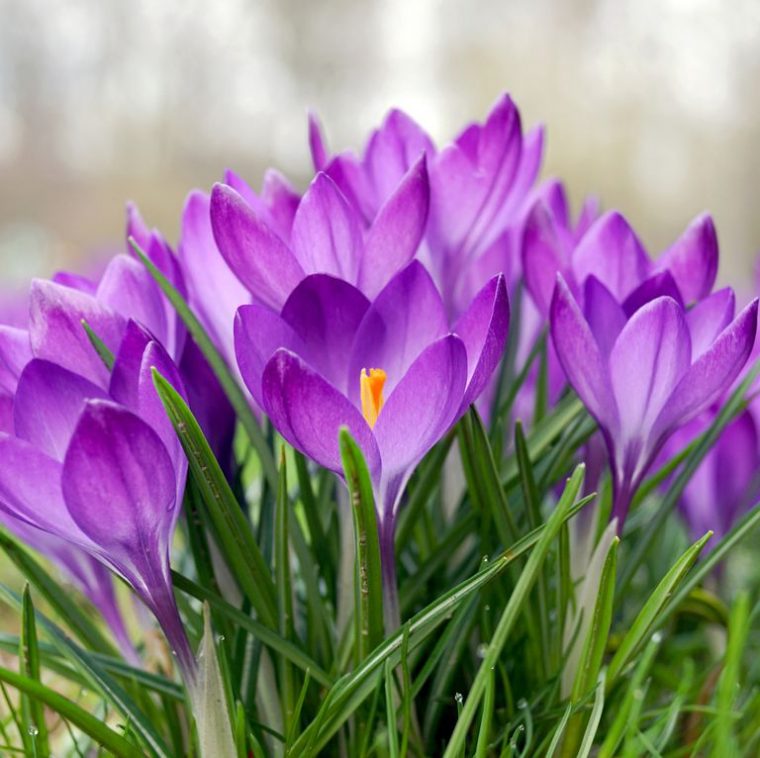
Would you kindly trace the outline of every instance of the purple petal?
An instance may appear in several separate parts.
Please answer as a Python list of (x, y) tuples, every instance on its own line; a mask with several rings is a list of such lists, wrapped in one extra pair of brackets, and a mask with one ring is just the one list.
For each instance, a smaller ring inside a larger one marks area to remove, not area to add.
[(213, 187), (211, 198), (211, 222), (216, 244), (230, 268), (251, 293), (257, 301), (279, 310), (292, 290), (304, 276), (304, 271), (290, 250), (282, 241), (260, 218), (238, 193), (226, 186), (218, 184)]
[(235, 312), (240, 305), (250, 302), (250, 294), (228, 265), (216, 245), (211, 224), (209, 196), (195, 190), (188, 196), (183, 213), (179, 255), (184, 268), (191, 306), (216, 344), (229, 361), (234, 355), (232, 334)]
[(520, 161), (510, 188), (508, 197), (500, 214), (503, 220), (512, 217), (519, 212), (536, 180), (542, 162), (545, 131), (543, 126), (536, 126), (524, 136)]
[(75, 289), (94, 296), (96, 294), (98, 283), (92, 279), (76, 273), (64, 271), (58, 271), (51, 279), (53, 282), (72, 289)]
[(592, 414), (603, 427), (614, 430), (618, 423), (617, 410), (613, 395), (608, 369), (588, 324), (563, 278), (559, 275), (550, 310), (551, 335), (561, 366), (571, 385)]
[(300, 196), (284, 176), (274, 169), (269, 169), (265, 172), (262, 186), (261, 197), (268, 211), (274, 229), (283, 240), (289, 240), (296, 212), (301, 200)]
[(127, 318), (131, 318), (141, 323), (150, 331), (171, 351), (176, 350), (176, 319), (169, 325), (162, 295), (151, 275), (140, 261), (125, 255), (117, 255), (109, 263), (98, 286), (97, 299), (105, 306)]
[(314, 112), (310, 111), (308, 115), (308, 133), (311, 156), (315, 172), (319, 172), (324, 170), (327, 164), (329, 155), (318, 118)]
[(674, 300), (683, 308), (684, 304), (678, 287), (671, 273), (666, 270), (654, 274), (645, 280), (628, 295), (623, 303), (625, 314), (629, 317), (645, 304), (660, 297), (668, 297)]
[(712, 289), (717, 275), (719, 254), (717, 234), (712, 218), (708, 214), (703, 214), (692, 221), (680, 238), (667, 250), (662, 254), (657, 263), (657, 268), (669, 270), (677, 283), (684, 301), (688, 303), (704, 298)]
[(608, 357), (620, 333), (626, 324), (626, 315), (622, 307), (605, 286), (594, 276), (590, 276), (585, 282), (584, 291), (584, 314), (602, 355)]
[(692, 363), (701, 356), (712, 344), (718, 336), (733, 320), (735, 313), (735, 294), (730, 288), (724, 288), (701, 300), (685, 313), (692, 340)]
[(301, 341), (302, 349), (299, 355), (336, 388), (345, 393), (349, 358), (357, 330), (370, 304), (366, 297), (357, 289), (343, 280), (325, 274), (315, 274), (305, 278), (293, 292), (284, 306), (281, 315), (283, 320), (287, 322)]
[(265, 366), (278, 348), (285, 348), (299, 354), (303, 351), (303, 344), (288, 323), (283, 320), (279, 314), (266, 307), (257, 305), (241, 306), (237, 313), (234, 326), (235, 348), (238, 367), (247, 387), (258, 405), (263, 408), (262, 379)]
[(609, 360), (611, 380), (617, 402), (621, 424), (620, 436), (623, 441), (638, 440), (643, 444), (647, 442), (648, 433), (658, 415), (668, 401), (673, 390), (689, 368), (691, 351), (690, 338), (682, 307), (671, 298), (663, 297), (646, 304), (633, 315), (620, 334), (611, 352)]
[(124, 318), (100, 304), (91, 296), (41, 279), (32, 282), (30, 312), (30, 339), (33, 353), (37, 357), (49, 360), (73, 371), (104, 387), (108, 384), (108, 371), (92, 345), (82, 325), (83, 318), (98, 336), (113, 353), (117, 349), (126, 325)]
[(357, 213), (338, 188), (334, 181), (323, 172), (315, 177), (300, 203), (294, 219), (292, 231), (292, 249), (306, 274), (319, 273), (332, 274), (352, 283), (357, 281), (359, 261), (363, 246), (361, 221)]
[(417, 358), (389, 396), (379, 415), (374, 431), (382, 462), (382, 479), (385, 484), (383, 496), (383, 513), (387, 516), (389, 508), (394, 507), (401, 487), (415, 465), (446, 432), (461, 411), (467, 375), (467, 354), (463, 343), (456, 335), (450, 334), (434, 342)]
[(367, 235), (358, 278), (359, 286), (370, 299), (374, 298), (396, 272), (405, 266), (414, 256), (422, 239), (426, 227), (429, 204), (429, 182), (424, 154), (406, 174), (399, 185), (380, 210)]
[(87, 400), (93, 398), (106, 399), (106, 394), (101, 388), (84, 378), (56, 364), (35, 358), (25, 368), (20, 378), (14, 402), (14, 424), (16, 435), (34, 445), (55, 460), (63, 461), (71, 437)]
[(460, 318), (454, 328), (454, 332), (461, 338), (466, 349), (467, 361), (467, 381), (463, 404), (463, 410), (477, 399), (486, 386), (503, 355), (508, 334), (510, 313), (505, 279), (502, 274), (490, 280), (475, 297), (467, 310)]
[(359, 411), (337, 390), (303, 362), (297, 355), (280, 348), (265, 367), (262, 381), (264, 407), (275, 428), (289, 443), (322, 466), (338, 473), (342, 471), (338, 438), (339, 428), (346, 426), (363, 451), (371, 472), (376, 476), (380, 469), (380, 459), (375, 439), (367, 423)]
[(29, 334), (27, 330), (0, 324), (0, 388), (10, 393), (14, 392), (20, 375), (24, 367), (33, 357), (29, 338)]
[(360, 398), (360, 377), (362, 369), (378, 368), (386, 371), (385, 395), (390, 394), (413, 362), (428, 345), (448, 332), (448, 323), (440, 295), (427, 271), (418, 261), (414, 261), (395, 276), (380, 293), (368, 309), (356, 333), (348, 365), (348, 374), (344, 382), (348, 381), (348, 396), (358, 407)]
[(151, 232), (145, 223), (136, 204), (132, 202), (128, 202), (126, 208), (126, 232), (127, 248), (130, 248), (129, 239), (132, 238), (144, 252), (147, 252), (151, 243)]
[(758, 300), (754, 299), (729, 326), (724, 329), (711, 345), (693, 364), (677, 385), (669, 401), (656, 420), (654, 432), (656, 436), (665, 436), (674, 428), (688, 421), (717, 398), (730, 386), (741, 370), (750, 355), (755, 339), (757, 324)]
[(98, 400), (89, 402), (72, 437), (64, 463), (61, 481), (64, 499), (74, 521), (108, 559), (111, 564), (140, 589), (144, 581), (144, 567), (157, 566), (160, 572), (167, 555), (177, 504), (174, 470), (166, 450), (158, 435), (143, 421), (127, 410), (111, 402)]
[(572, 265), (577, 283), (582, 284), (588, 276), (595, 275), (620, 302), (648, 276), (650, 264), (644, 249), (635, 233), (623, 216), (616, 212), (609, 212), (598, 219), (583, 237), (572, 255)]

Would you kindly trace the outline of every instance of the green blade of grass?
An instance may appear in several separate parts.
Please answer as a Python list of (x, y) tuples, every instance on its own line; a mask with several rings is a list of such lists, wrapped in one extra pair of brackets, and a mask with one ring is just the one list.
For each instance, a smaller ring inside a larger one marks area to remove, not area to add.
[[(20, 674), (40, 682), (40, 660), (35, 619), (35, 612), (28, 584), (24, 588), (22, 599), (22, 625), (19, 643)], [(27, 695), (23, 695), (21, 700), (22, 722), (26, 729), (26, 733), (33, 745), (34, 754), (40, 758), (47, 758), (50, 753), (47, 730), (42, 703), (36, 699)]]

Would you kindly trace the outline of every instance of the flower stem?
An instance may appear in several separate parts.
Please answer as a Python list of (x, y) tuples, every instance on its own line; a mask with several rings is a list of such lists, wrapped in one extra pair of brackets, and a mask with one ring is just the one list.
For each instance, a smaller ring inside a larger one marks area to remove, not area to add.
[(380, 525), (380, 545), (383, 581), (383, 607), (386, 635), (390, 635), (399, 629), (401, 624), (395, 561), (395, 520), (392, 515)]

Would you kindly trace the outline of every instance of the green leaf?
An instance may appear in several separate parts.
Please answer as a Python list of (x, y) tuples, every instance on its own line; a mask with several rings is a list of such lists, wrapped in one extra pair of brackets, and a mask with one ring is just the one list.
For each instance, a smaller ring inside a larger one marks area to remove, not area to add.
[(114, 355), (97, 334), (92, 329), (86, 320), (82, 318), (81, 323), (93, 347), (101, 359), (108, 370), (111, 371), (115, 361)]
[(10, 685), (45, 704), (90, 737), (100, 746), (119, 758), (143, 758), (143, 751), (106, 725), (102, 720), (92, 715), (71, 701), (37, 681), (0, 667), (0, 680)]
[(585, 731), (580, 747), (577, 753), (567, 758), (587, 758), (591, 753), (594, 741), (599, 725), (604, 707), (605, 697), (605, 671), (602, 669), (596, 687), (596, 692), (594, 702), (588, 724)]
[(218, 536), (220, 546), (236, 579), (263, 622), (273, 629), (277, 629), (277, 604), (275, 588), (269, 568), (254, 538), (249, 524), (206, 440), (200, 427), (184, 400), (166, 379), (153, 369), (154, 384), (185, 451), (193, 477), (199, 488)]
[(477, 710), (491, 669), (495, 666), (528, 596), (537, 579), (552, 543), (558, 534), (577, 496), (582, 483), (585, 468), (582, 463), (576, 468), (565, 489), (554, 511), (541, 531), (541, 535), (522, 572), (506, 607), (500, 619), (479, 669), (471, 686), (462, 712), (457, 722), (443, 757), (453, 758), (464, 746), (467, 733)]
[[(40, 657), (38, 646), (35, 618), (35, 612), (28, 584), (23, 590), (22, 603), (22, 628), (19, 644), (20, 674), (40, 682)], [(22, 720), (29, 742), (33, 743), (32, 749), (34, 754), (42, 758), (46, 758), (50, 753), (47, 730), (42, 703), (32, 697), (24, 695), (21, 700)]]
[(393, 672), (390, 658), (385, 661), (384, 671), (385, 675), (385, 688), (386, 718), (388, 738), (389, 758), (398, 758), (399, 754), (398, 731), (394, 691)]
[(649, 597), (622, 640), (608, 668), (607, 686), (610, 687), (635, 654), (639, 647), (663, 621), (662, 612), (674, 592), (695, 562), (702, 549), (713, 533), (709, 531), (705, 536), (692, 545), (676, 562), (663, 578)]
[(354, 525), (356, 549), (355, 607), (357, 661), (361, 662), (383, 639), (383, 585), (378, 527), (373, 493), (370, 476), (362, 453), (347, 429), (341, 428), (339, 435), (341, 457), (349, 493)]
[(277, 487), (277, 472), (272, 452), (244, 394), (225, 361), (182, 295), (150, 260), (131, 236), (128, 242), (180, 317), (219, 381), (237, 416), (258, 454), (265, 475), (273, 492)]
[(491, 671), (486, 683), (485, 693), (478, 737), (475, 754), (476, 758), (486, 758), (488, 749), (489, 739), (493, 716), (495, 697), (495, 676), (493, 671)]

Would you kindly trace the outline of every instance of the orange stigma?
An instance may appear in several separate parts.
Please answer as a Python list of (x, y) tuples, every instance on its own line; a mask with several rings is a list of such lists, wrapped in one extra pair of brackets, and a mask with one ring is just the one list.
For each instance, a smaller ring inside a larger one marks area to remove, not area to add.
[(366, 369), (362, 369), (360, 379), (362, 412), (364, 417), (371, 428), (373, 429), (384, 403), (383, 390), (387, 377), (385, 372), (381, 369), (371, 368), (368, 373)]

